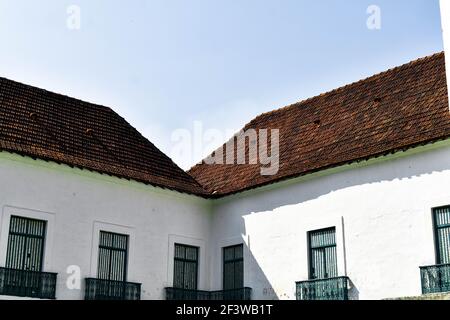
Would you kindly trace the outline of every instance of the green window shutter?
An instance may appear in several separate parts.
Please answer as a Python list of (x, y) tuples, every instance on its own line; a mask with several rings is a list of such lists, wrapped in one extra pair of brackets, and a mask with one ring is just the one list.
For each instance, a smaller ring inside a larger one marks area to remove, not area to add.
[(174, 273), (173, 286), (177, 288), (193, 290), (197, 290), (198, 280), (198, 266), (199, 248), (191, 246), (179, 244), (175, 244), (174, 259)]
[(43, 265), (43, 258), (45, 238), (46, 228), (46, 221), (38, 220), (15, 216), (11, 216), (9, 233), (7, 251), (6, 268), (41, 272)]
[(324, 229), (308, 232), (309, 248), (310, 270), (310, 279), (322, 279), (336, 277), (338, 276), (337, 265), (336, 243), (335, 238), (335, 227)]
[(126, 281), (127, 273), (128, 245), (128, 237), (129, 236), (110, 232), (100, 231), (99, 246), (98, 271), (98, 278), (103, 280)]
[(239, 289), (244, 287), (244, 272), (243, 249), (243, 244), (223, 248), (223, 290)]
[(437, 260), (437, 264), (446, 264), (450, 263), (450, 206), (433, 209), (434, 213), (435, 235), (436, 240)]

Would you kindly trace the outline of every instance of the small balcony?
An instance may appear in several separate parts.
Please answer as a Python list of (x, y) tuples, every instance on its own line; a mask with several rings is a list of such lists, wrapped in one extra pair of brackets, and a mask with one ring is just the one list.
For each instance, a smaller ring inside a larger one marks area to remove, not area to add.
[(252, 289), (248, 287), (243, 287), (245, 288), (227, 290), (211, 291), (211, 299), (209, 300), (227, 300), (244, 301), (251, 300)]
[(439, 264), (441, 265), (424, 266), (420, 268), (422, 288), (422, 294), (438, 293), (445, 292), (450, 292), (450, 264)]
[(55, 299), (57, 273), (53, 273), (23, 270), (4, 268), (0, 268), (0, 295), (36, 298), (45, 299)]
[(165, 290), (166, 296), (166, 300), (210, 300), (210, 291), (194, 290), (184, 289), (180, 288), (166, 287)]
[(85, 300), (140, 300), (141, 290), (141, 283), (136, 283), (121, 281), (117, 281), (107, 280), (92, 278), (85, 278)]
[(166, 296), (166, 300), (231, 300), (240, 301), (251, 300), (252, 289), (247, 287), (237, 289), (212, 291), (192, 290), (177, 288), (169, 287), (165, 288)]
[(336, 278), (317, 279), (305, 281), (296, 282), (296, 300), (348, 300), (349, 282), (349, 277), (334, 277)]

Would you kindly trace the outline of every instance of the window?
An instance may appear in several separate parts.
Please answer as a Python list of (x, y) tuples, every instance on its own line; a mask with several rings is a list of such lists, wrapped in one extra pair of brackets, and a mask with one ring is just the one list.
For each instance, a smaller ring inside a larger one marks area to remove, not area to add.
[(174, 275), (173, 286), (177, 288), (193, 290), (197, 290), (198, 261), (198, 247), (191, 246), (179, 244), (175, 244), (174, 265)]
[(11, 216), (8, 238), (5, 268), (0, 268), (0, 295), (6, 295), (37, 298), (55, 299), (56, 273), (50, 273), (42, 272), (46, 231), (46, 221), (27, 218), (16, 216)]
[(98, 278), (103, 280), (126, 281), (127, 271), (128, 241), (128, 236), (104, 231), (100, 231), (99, 248), (98, 273)]
[(15, 216), (11, 216), (7, 251), (6, 268), (41, 272), (43, 265), (43, 258), (46, 227), (46, 221), (38, 220)]
[(243, 244), (223, 248), (223, 290), (239, 289), (244, 287), (243, 269)]
[(444, 292), (450, 292), (450, 206), (446, 206), (444, 207), (435, 208), (432, 210), (433, 214), (434, 236), (435, 243), (436, 263), (437, 265), (424, 266), (420, 267), (421, 276), (422, 292), (424, 294)]
[(86, 278), (85, 289), (85, 300), (140, 300), (141, 283), (127, 282), (127, 266), (129, 239), (128, 235), (113, 233), (112, 232), (100, 231), (99, 240), (98, 265), (97, 278)]
[(310, 271), (310, 279), (320, 279), (337, 277), (337, 259), (336, 252), (335, 231), (335, 227), (319, 230), (308, 232), (309, 251)]
[(436, 248), (437, 264), (450, 264), (450, 206), (433, 209), (434, 215), (435, 234)]

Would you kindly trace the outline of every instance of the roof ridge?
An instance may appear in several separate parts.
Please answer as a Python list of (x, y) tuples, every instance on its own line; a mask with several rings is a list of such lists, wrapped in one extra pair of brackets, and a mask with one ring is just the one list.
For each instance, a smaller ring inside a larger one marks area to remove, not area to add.
[(348, 88), (380, 76), (397, 71), (404, 68), (413, 66), (425, 60), (431, 60), (436, 58), (444, 54), (444, 50), (433, 54), (415, 59), (398, 66), (393, 67), (378, 73), (372, 75), (349, 83), (322, 93), (290, 104), (273, 110), (261, 113), (245, 125), (244, 128), (252, 122), (258, 118), (264, 116), (271, 114), (303, 104), (307, 103), (315, 99), (325, 96), (330, 95)]

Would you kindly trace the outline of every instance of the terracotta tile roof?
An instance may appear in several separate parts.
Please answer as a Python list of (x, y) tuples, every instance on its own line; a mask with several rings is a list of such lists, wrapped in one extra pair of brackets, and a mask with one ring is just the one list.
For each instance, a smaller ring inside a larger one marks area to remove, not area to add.
[(123, 178), (136, 180), (145, 183), (182, 192), (201, 195), (206, 194), (203, 188), (190, 176), (181, 169), (121, 117), (109, 108), (89, 103), (12, 81), (4, 78), (0, 78), (0, 149), (6, 151), (92, 170)]
[(280, 169), (275, 176), (261, 176), (260, 171), (261, 165), (209, 165), (202, 163), (195, 166), (187, 174), (122, 118), (108, 107), (93, 104), (9, 80), (0, 77), (0, 150), (56, 162), (174, 190), (206, 197), (219, 197), (344, 164), (390, 153), (433, 142), (450, 137), (450, 120), (445, 73), (444, 53), (438, 53), (315, 97), (259, 116), (246, 125), (243, 129), (280, 129)]
[(280, 129), (280, 168), (275, 176), (261, 176), (260, 171), (261, 165), (233, 165), (221, 164), (208, 165), (203, 162), (193, 167), (189, 172), (206, 190), (218, 197), (344, 164), (386, 154), (450, 137), (450, 120), (445, 71), (444, 52), (415, 61), (321, 95), (259, 116), (246, 125), (244, 129)]

